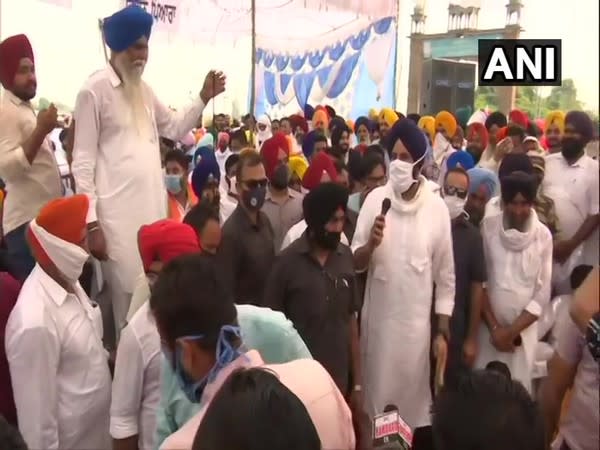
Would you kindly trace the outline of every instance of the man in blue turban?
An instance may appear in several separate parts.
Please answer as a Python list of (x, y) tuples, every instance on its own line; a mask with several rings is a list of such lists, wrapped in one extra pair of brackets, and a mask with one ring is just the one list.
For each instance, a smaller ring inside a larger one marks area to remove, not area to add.
[(192, 173), (192, 188), (200, 203), (209, 204), (217, 213), (220, 212), (220, 200), (219, 185), (221, 176), (219, 166), (213, 150), (209, 147), (200, 147), (196, 152), (194, 156), (195, 163), (195, 167)]
[(468, 213), (470, 222), (474, 225), (479, 226), (484, 216), (486, 205), (491, 198), (495, 196), (498, 190), (499, 181), (495, 173), (488, 169), (477, 167), (468, 170), (470, 182), (469, 187), (469, 195), (464, 209)]
[[(75, 133), (72, 170), (79, 192), (87, 195), (90, 201), (88, 224), (89, 247), (92, 254), (102, 262), (104, 289), (100, 301), (105, 319), (105, 344), (109, 347), (115, 346), (119, 331), (124, 325), (136, 279), (143, 269), (137, 250), (137, 232), (142, 225), (155, 222), (166, 217), (166, 193), (160, 159), (160, 137), (179, 141), (195, 126), (205, 106), (211, 99), (225, 90), (225, 76), (220, 72), (209, 72), (195, 100), (187, 107), (175, 112), (160, 102), (142, 78), (148, 57), (148, 47), (153, 18), (145, 9), (135, 5), (131, 5), (104, 19), (102, 28), (106, 44), (111, 49), (109, 62), (105, 68), (93, 74), (85, 83), (78, 95), (75, 108)], [(116, 330), (115, 337), (111, 336), (110, 330)]]
[[(444, 200), (433, 192), (420, 173), (427, 153), (427, 141), (422, 131), (411, 119), (400, 119), (388, 131), (386, 141), (391, 158), (388, 183), (371, 191), (362, 205), (352, 243), (355, 270), (367, 272), (367, 285), (362, 313), (361, 339), (364, 403), (371, 418), (391, 403), (397, 406), (400, 415), (415, 432), (415, 436), (425, 436), (431, 421), (430, 409), (431, 393), (429, 382), (431, 347), (440, 362), (446, 358), (449, 338), (449, 321), (454, 307), (455, 278), (450, 215)], [(436, 316), (432, 326), (431, 313), (433, 309)], [(433, 284), (437, 288), (434, 297)]]

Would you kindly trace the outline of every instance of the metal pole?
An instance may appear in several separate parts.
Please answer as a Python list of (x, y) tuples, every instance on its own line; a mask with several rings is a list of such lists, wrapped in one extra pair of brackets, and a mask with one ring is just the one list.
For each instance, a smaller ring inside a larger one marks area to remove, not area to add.
[(255, 107), (256, 97), (255, 93), (256, 79), (256, 16), (256, 0), (251, 0), (251, 33), (252, 31), (251, 42), (252, 51), (251, 58), (251, 76), (252, 84), (251, 82), (250, 103), (250, 109), (249, 114), (254, 115), (255, 111)]

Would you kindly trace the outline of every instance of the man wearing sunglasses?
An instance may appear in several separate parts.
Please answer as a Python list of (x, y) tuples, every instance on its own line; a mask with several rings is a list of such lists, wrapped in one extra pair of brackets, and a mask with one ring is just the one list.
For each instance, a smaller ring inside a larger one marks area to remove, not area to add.
[(222, 242), (217, 255), (224, 281), (239, 304), (257, 304), (261, 302), (266, 279), (269, 273), (275, 257), (274, 232), (268, 217), (261, 211), (266, 199), (268, 181), (262, 159), (259, 154), (254, 151), (241, 152), (236, 172), (236, 187), (239, 198), (239, 202), (235, 210), (223, 226), (223, 233)]
[(468, 214), (464, 210), (468, 194), (470, 181), (468, 173), (460, 167), (456, 167), (449, 170), (446, 174), (443, 189), (443, 197), (449, 211), (452, 222), (452, 231), (455, 277), (455, 291), (454, 308), (450, 322), (450, 338), (446, 376), (447, 381), (456, 377), (459, 373), (473, 366), (477, 353), (477, 345), (483, 295), (483, 283), (487, 280), (482, 240), (479, 229), (469, 222)]

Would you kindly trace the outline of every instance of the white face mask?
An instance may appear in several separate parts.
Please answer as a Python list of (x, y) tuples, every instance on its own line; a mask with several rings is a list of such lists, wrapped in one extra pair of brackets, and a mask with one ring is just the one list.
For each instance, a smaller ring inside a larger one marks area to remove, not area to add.
[(389, 172), (389, 178), (396, 196), (399, 196), (407, 191), (416, 181), (413, 175), (414, 167), (417, 164), (423, 159), (424, 156), (414, 163), (408, 163), (408, 162), (396, 159), (390, 163)]
[(42, 248), (46, 253), (52, 262), (67, 281), (73, 284), (76, 284), (82, 272), (84, 265), (90, 256), (83, 248), (54, 236), (41, 227), (33, 220), (30, 224), (31, 230)]
[(450, 215), (451, 219), (454, 219), (460, 215), (464, 211), (464, 207), (466, 202), (466, 198), (462, 199), (457, 196), (452, 195), (452, 196), (447, 195), (443, 197), (448, 208)]

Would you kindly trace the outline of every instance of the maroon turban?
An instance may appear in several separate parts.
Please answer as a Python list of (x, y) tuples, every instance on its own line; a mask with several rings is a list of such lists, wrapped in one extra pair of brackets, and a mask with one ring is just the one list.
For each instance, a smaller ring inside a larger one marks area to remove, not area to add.
[(30, 43), (28, 39), (23, 33), (6, 39), (0, 43), (0, 82), (5, 89), (9, 90), (13, 88), (14, 79), (20, 64), (21, 59), (28, 58), (34, 61), (33, 51)]

